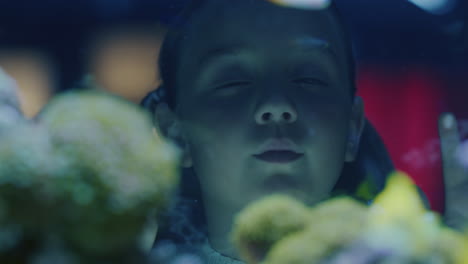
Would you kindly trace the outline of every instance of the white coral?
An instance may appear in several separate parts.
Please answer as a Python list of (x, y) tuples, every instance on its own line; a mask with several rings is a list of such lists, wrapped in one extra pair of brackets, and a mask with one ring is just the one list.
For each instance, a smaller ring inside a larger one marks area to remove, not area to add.
[(22, 119), (22, 115), (21, 113), (17, 90), (17, 85), (14, 79), (7, 74), (0, 68), (0, 129), (14, 125), (17, 121)]

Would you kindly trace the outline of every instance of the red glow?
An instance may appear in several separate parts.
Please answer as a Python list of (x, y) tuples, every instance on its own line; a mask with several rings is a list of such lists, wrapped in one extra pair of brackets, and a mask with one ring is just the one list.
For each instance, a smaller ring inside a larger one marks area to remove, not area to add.
[(465, 102), (460, 98), (467, 98), (467, 92), (459, 90), (463, 83), (468, 83), (465, 76), (460, 73), (444, 73), (431, 68), (415, 66), (396, 69), (387, 67), (368, 65), (362, 67), (358, 81), (359, 93), (364, 99), (367, 115), (381, 135), (397, 169), (407, 172), (423, 190), (427, 194), (433, 209), (440, 212), (444, 211), (442, 167), (438, 137), (437, 121), (440, 114), (446, 111), (454, 112), (459, 119), (468, 118), (468, 111), (462, 109)]

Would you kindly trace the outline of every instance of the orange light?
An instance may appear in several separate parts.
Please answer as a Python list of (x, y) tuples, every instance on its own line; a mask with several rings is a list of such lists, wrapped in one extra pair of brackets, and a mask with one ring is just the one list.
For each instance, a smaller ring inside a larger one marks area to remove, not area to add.
[(156, 88), (159, 84), (159, 80), (157, 64), (160, 47), (164, 33), (164, 29), (160, 27), (126, 27), (105, 31), (99, 34), (93, 41), (90, 62), (90, 71), (99, 86), (106, 90), (119, 95), (131, 101), (138, 102), (150, 91)]
[(18, 93), (21, 109), (26, 117), (30, 118), (35, 116), (48, 101), (53, 94), (55, 89), (56, 77), (51, 62), (46, 55), (34, 50), (0, 50), (0, 67), (17, 82), (18, 88)]

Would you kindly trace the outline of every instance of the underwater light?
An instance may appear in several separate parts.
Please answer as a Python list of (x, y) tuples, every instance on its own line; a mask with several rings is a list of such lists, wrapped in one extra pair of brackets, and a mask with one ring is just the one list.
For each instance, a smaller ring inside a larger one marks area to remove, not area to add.
[(296, 8), (305, 9), (309, 9), (314, 10), (327, 8), (331, 3), (331, 0), (267, 0), (269, 1), (276, 4), (289, 7)]
[(407, 0), (422, 9), (430, 13), (438, 15), (442, 15), (447, 13), (451, 11), (454, 7), (457, 1), (458, 0)]

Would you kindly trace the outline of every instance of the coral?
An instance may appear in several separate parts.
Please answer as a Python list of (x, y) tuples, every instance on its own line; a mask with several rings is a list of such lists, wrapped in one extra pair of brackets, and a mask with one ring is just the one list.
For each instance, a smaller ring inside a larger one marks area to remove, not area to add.
[(232, 236), (233, 240), (248, 263), (255, 263), (262, 259), (267, 251), (279, 240), (295, 232), (302, 231), (311, 220), (309, 211), (307, 207), (294, 199), (284, 195), (272, 195), (252, 205), (236, 217), (234, 226), (235, 226)]
[(375, 247), (383, 247), (405, 256), (424, 256), (430, 254), (439, 232), (441, 224), (439, 218), (436, 214), (426, 210), (423, 203), (420, 198), (417, 188), (413, 183), (408, 176), (402, 173), (394, 173), (388, 180), (386, 189), (378, 195), (369, 209), (368, 228), (367, 228), (369, 244)]
[(366, 207), (358, 202), (346, 197), (341, 197), (330, 200), (315, 207), (309, 210), (309, 221), (306, 227), (302, 232), (286, 237), (273, 246), (271, 250), (268, 254), (264, 262), (269, 264), (290, 263), (314, 263), (325, 257), (329, 254), (353, 241), (364, 228), (366, 213)]
[[(436, 214), (426, 210), (416, 187), (407, 175), (399, 172), (390, 176), (384, 191), (377, 195), (372, 205), (366, 206), (351, 198), (341, 197), (330, 199), (310, 208), (288, 197), (275, 195), (261, 200), (246, 208), (240, 215), (241, 221), (236, 222), (234, 234), (243, 238), (237, 240), (238, 252), (250, 263), (277, 264), (287, 263), (294, 264), (308, 264), (313, 263), (328, 264), (351, 263), (443, 263), (464, 264), (468, 258), (468, 236), (462, 234), (443, 226), (439, 218)], [(256, 254), (257, 249), (248, 245), (255, 244), (251, 241), (263, 241), (263, 255)], [(278, 222), (284, 220), (284, 225)]]
[(123, 251), (136, 246), (139, 238), (149, 220), (155, 217), (170, 201), (178, 182), (178, 152), (175, 147), (154, 136), (150, 120), (138, 107), (110, 95), (95, 91), (69, 93), (55, 98), (41, 114), (39, 123), (22, 123), (8, 128), (0, 138), (0, 160), (0, 230), (13, 230), (12, 227), (18, 227), (21, 237), (17, 241), (34, 239), (41, 240), (52, 235), (71, 249), (85, 256), (101, 256)]
[[(166, 194), (165, 190), (174, 186), (177, 182), (176, 158), (178, 154), (175, 148), (154, 136), (150, 119), (142, 110), (127, 102), (103, 93), (95, 92), (81, 92), (63, 95), (50, 103), (41, 116), (41, 122), (49, 128), (51, 132), (54, 146), (60, 156), (66, 157), (71, 166), (99, 178), (107, 190), (112, 190), (114, 195), (112, 205), (116, 211), (132, 207), (146, 196), (150, 197), (159, 194)], [(156, 200), (163, 204), (167, 201), (167, 197), (161, 196)], [(81, 171), (75, 172), (84, 175)]]
[(17, 92), (17, 86), (15, 81), (9, 76), (0, 68), (0, 133), (9, 127), (19, 122), (23, 122), (24, 118), (20, 109), (20, 105)]
[(2, 105), (6, 105), (15, 109), (19, 111), (20, 107), (20, 105), (18, 97), (17, 85), (15, 81), (0, 68), (0, 104)]

